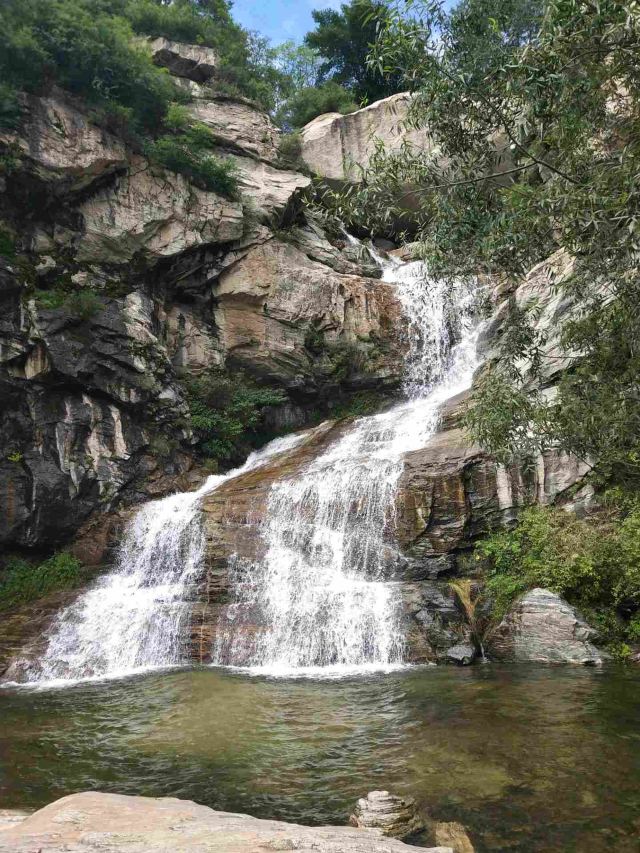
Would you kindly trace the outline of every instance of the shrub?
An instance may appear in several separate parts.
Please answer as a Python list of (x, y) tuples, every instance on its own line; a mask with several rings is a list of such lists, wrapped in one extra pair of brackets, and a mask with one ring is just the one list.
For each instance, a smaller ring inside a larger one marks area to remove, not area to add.
[[(121, 3), (106, 3), (101, 0), (5, 0), (0, 17), (0, 77), (3, 81), (6, 101), (10, 94), (20, 89), (37, 93), (54, 80), (69, 91), (84, 98), (89, 105), (105, 109), (126, 108), (135, 130), (153, 133), (160, 127), (169, 104), (182, 96), (166, 71), (155, 66), (147, 47), (135, 42), (130, 24), (125, 18), (113, 13), (124, 10)], [(15, 121), (14, 108), (10, 107), (9, 113)]]
[(12, 261), (15, 257), (15, 244), (11, 234), (0, 227), (0, 256)]
[(83, 578), (82, 565), (80, 561), (67, 552), (60, 552), (37, 566), (20, 559), (9, 559), (0, 577), (0, 610), (4, 610), (39, 599), (55, 591), (73, 588), (79, 584)]
[(226, 463), (241, 459), (260, 436), (257, 431), (261, 424), (265, 407), (285, 403), (286, 397), (282, 391), (269, 388), (260, 388), (240, 373), (230, 375), (217, 368), (201, 376), (185, 379), (185, 391), (189, 407), (192, 427), (197, 437), (200, 451), (205, 455)]
[(493, 601), (494, 618), (501, 618), (516, 597), (532, 587), (544, 587), (556, 592), (586, 612), (598, 629), (604, 642), (615, 644), (635, 639), (640, 623), (640, 520), (640, 505), (639, 501), (621, 502), (618, 498), (597, 516), (588, 520), (581, 520), (561, 509), (534, 507), (523, 511), (514, 530), (495, 532), (476, 546), (476, 558), (485, 562), (488, 572), (486, 591)]
[(335, 82), (328, 82), (319, 86), (302, 88), (292, 96), (278, 112), (278, 119), (282, 125), (292, 128), (300, 128), (321, 114), (335, 112), (345, 114), (353, 112), (359, 108), (348, 91)]
[(283, 133), (280, 138), (278, 144), (278, 159), (281, 166), (295, 169), (304, 168), (304, 164), (302, 160), (302, 142), (300, 133), (296, 131), (289, 133)]
[(102, 303), (99, 297), (93, 291), (87, 290), (73, 292), (65, 299), (64, 306), (72, 316), (79, 320), (87, 321), (97, 314), (102, 309)]
[[(238, 182), (234, 163), (230, 160), (221, 160), (207, 151), (214, 143), (213, 133), (202, 123), (196, 123), (176, 135), (165, 135), (147, 144), (145, 152), (150, 161), (154, 162), (170, 170), (181, 174), (203, 189), (216, 192), (230, 199), (235, 199), (238, 195)], [(174, 121), (178, 118), (174, 109), (173, 117)]]

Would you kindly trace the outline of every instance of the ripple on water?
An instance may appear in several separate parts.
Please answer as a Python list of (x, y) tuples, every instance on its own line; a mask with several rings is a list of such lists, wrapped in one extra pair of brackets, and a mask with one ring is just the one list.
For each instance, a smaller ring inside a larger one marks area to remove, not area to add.
[(533, 853), (636, 851), (640, 812), (640, 755), (637, 722), (640, 705), (640, 674), (632, 670), (490, 666), (463, 669), (419, 668), (383, 674), (369, 673), (320, 681), (310, 677), (292, 680), (267, 674), (252, 675), (208, 668), (147, 674), (120, 680), (86, 682), (48, 690), (3, 690), (0, 695), (3, 724), (0, 739), (3, 768), (0, 790), (5, 806), (37, 806), (75, 790), (91, 789), (188, 798), (218, 808), (309, 823), (344, 822), (356, 798), (369, 790), (382, 787), (413, 796), (438, 819), (459, 820), (470, 828), (479, 852), (504, 850)]

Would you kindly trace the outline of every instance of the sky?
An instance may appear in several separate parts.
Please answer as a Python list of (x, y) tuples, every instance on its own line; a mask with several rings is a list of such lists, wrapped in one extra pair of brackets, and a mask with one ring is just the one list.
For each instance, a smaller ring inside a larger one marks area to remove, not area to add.
[(311, 13), (313, 9), (340, 8), (341, 3), (349, 0), (233, 0), (232, 13), (235, 20), (247, 29), (256, 30), (276, 44), (290, 39), (301, 41), (306, 32), (313, 29), (314, 25)]

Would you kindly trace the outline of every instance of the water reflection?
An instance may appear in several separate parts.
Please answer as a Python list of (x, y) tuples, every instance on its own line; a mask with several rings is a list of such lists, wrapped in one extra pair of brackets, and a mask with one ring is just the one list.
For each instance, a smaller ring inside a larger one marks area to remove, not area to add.
[(2, 690), (1, 777), (2, 806), (39, 805), (65, 793), (86, 789), (185, 797), (218, 808), (311, 823), (344, 822), (357, 796), (379, 786), (414, 795), (423, 807), (440, 819), (459, 820), (468, 826), (480, 851), (580, 851), (637, 851), (640, 825), (640, 754), (636, 721), (640, 703), (640, 678), (636, 671), (486, 667), (462, 670), (441, 668), (405, 671), (384, 676), (331, 682), (256, 679), (213, 669), (155, 674), (119, 682), (90, 683), (48, 692)]

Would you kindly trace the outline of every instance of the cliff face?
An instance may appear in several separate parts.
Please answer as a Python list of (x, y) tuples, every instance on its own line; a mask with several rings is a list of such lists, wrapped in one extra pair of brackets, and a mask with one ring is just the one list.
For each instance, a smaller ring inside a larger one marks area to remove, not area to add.
[[(216, 366), (238, 369), (287, 393), (289, 401), (272, 415), (275, 424), (303, 424), (311, 411), (332, 398), (362, 388), (392, 388), (400, 380), (403, 322), (394, 296), (348, 248), (330, 243), (319, 227), (302, 213), (298, 196), (310, 184), (309, 176), (280, 167), (277, 147), (279, 132), (254, 104), (217, 95), (204, 85), (214, 63), (208, 50), (159, 40), (152, 45), (157, 58), (193, 96), (192, 113), (215, 133), (218, 154), (235, 161), (241, 193), (238, 202), (196, 187), (182, 177), (153, 165), (91, 120), (82, 107), (60, 91), (26, 99), (23, 123), (17, 132), (0, 136), (0, 149), (12, 162), (1, 177), (0, 214), (6, 245), (0, 267), (0, 544), (10, 546), (50, 548), (68, 540), (88, 518), (118, 504), (161, 492), (193, 464), (192, 440), (180, 376)], [(347, 375), (336, 375), (336, 356), (348, 350), (355, 366)]]
[[(241, 370), (261, 383), (285, 391), (286, 402), (270, 415), (275, 426), (300, 427), (331, 398), (362, 389), (392, 390), (400, 382), (407, 332), (395, 292), (350, 245), (329, 240), (299, 201), (311, 178), (280, 166), (277, 128), (249, 102), (220, 96), (203, 85), (214, 59), (195, 48), (159, 40), (157, 56), (193, 95), (192, 113), (216, 134), (219, 154), (235, 159), (242, 193), (236, 202), (193, 186), (182, 177), (156, 167), (99, 127), (60, 91), (28, 101), (23, 127), (0, 142), (17, 163), (2, 179), (0, 216), (16, 242), (0, 261), (0, 545), (51, 550), (81, 533), (99, 563), (109, 537), (101, 521), (107, 511), (200, 482), (181, 377), (215, 367)], [(409, 659), (446, 659), (451, 649), (468, 640), (468, 629), (447, 580), (457, 574), (474, 574), (468, 557), (478, 536), (513, 520), (519, 507), (529, 503), (569, 502), (579, 512), (592, 500), (588, 487), (578, 488), (587, 466), (549, 451), (529, 470), (506, 469), (469, 441), (459, 420), (465, 399), (455, 398), (444, 408), (439, 431), (423, 449), (407, 454), (396, 497), (394, 536), (402, 552), (393, 578), (402, 600)], [(208, 568), (193, 591), (192, 657), (208, 661), (220, 607), (228, 600), (230, 555), (255, 560), (264, 546), (259, 533), (268, 491), (275, 479), (294, 475), (347, 426), (329, 421), (312, 431), (302, 445), (262, 468), (230, 481), (204, 499)], [(374, 133), (393, 148), (400, 144), (407, 97), (395, 96), (348, 117), (322, 116), (304, 130), (303, 159), (325, 179), (349, 179), (346, 157), (366, 165)], [(500, 285), (493, 292), (494, 311), (479, 342), (486, 360), (499, 358), (499, 343), (508, 322), (509, 302), (537, 298), (553, 370), (543, 379), (550, 394), (565, 363), (558, 349), (559, 328), (572, 309), (551, 288), (570, 269), (570, 259), (560, 252), (534, 269), (515, 292)], [(413, 144), (430, 144), (424, 135)]]

